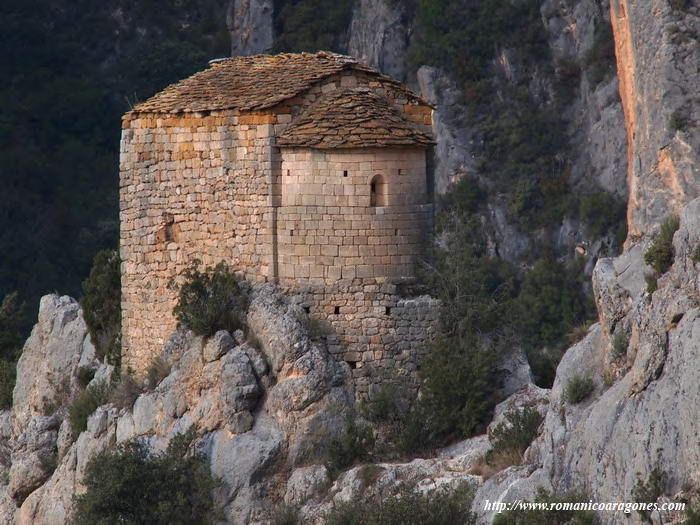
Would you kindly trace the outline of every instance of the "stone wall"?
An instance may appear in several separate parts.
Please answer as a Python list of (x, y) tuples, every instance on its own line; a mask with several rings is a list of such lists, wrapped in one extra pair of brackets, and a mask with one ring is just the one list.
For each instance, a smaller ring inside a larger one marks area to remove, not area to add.
[(298, 291), (291, 300), (304, 307), (310, 318), (315, 320), (314, 326), (325, 338), (332, 354), (339, 360), (347, 362), (352, 370), (357, 395), (360, 399), (381, 382), (389, 381), (418, 388), (417, 363), (427, 350), (427, 344), (432, 337), (436, 328), (440, 302), (426, 295), (416, 295), (411, 291), (412, 279), (398, 278), (388, 279), (358, 278), (338, 280), (333, 286), (310, 286)]
[(171, 312), (177, 295), (167, 285), (197, 258), (206, 266), (225, 260), (247, 279), (262, 280), (270, 277), (272, 266), (272, 207), (269, 199), (272, 171), (271, 127), (262, 117), (221, 112), (208, 115), (176, 116), (140, 115), (124, 120), (120, 164), (121, 173), (120, 194), (121, 246), (122, 269), (123, 353), (126, 365), (136, 370), (145, 370), (176, 325)]
[[(177, 324), (172, 315), (177, 293), (169, 286), (197, 258), (207, 267), (224, 260), (246, 280), (279, 282), (297, 287), (322, 283), (337, 286), (337, 279), (378, 278), (395, 275), (412, 276), (414, 256), (420, 252), (419, 235), (428, 227), (431, 209), (427, 202), (424, 150), (311, 153), (276, 148), (275, 137), (298, 115), (324, 93), (342, 86), (368, 85), (388, 98), (408, 119), (428, 130), (432, 110), (391, 81), (357, 71), (346, 71), (319, 82), (308, 91), (268, 110), (241, 113), (235, 110), (177, 114), (129, 113), (123, 119), (120, 162), (120, 202), (122, 277), (122, 341), (125, 366), (143, 374)], [(388, 206), (369, 207), (369, 175), (383, 174), (386, 184), (377, 188), (388, 200)], [(313, 171), (325, 166), (344, 165), (349, 173), (342, 183), (331, 182), (331, 173)], [(314, 164), (312, 173), (302, 174), (304, 161)], [(351, 206), (335, 204), (352, 201), (344, 192), (356, 192)]]
[(423, 243), (433, 209), (427, 201), (425, 152), (421, 149), (393, 149), (330, 151), (282, 148), (281, 205), (278, 214), (279, 275), (281, 283), (291, 285), (305, 281), (315, 284), (333, 285), (340, 279), (347, 279), (414, 275), (413, 264), (424, 248)]

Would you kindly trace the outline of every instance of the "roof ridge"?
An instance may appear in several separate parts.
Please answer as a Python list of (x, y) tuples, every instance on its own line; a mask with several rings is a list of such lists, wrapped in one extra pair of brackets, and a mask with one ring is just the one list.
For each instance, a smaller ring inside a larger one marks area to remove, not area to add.
[(352, 56), (324, 51), (311, 53), (263, 54), (215, 59), (209, 63), (209, 67), (165, 88), (145, 101), (136, 105), (130, 113), (188, 113), (202, 111), (237, 109), (243, 111), (261, 110), (271, 107), (305, 92), (324, 79), (348, 69), (366, 73), (393, 85), (421, 103), (431, 105), (400, 82), (384, 75), (375, 69), (365, 65)]

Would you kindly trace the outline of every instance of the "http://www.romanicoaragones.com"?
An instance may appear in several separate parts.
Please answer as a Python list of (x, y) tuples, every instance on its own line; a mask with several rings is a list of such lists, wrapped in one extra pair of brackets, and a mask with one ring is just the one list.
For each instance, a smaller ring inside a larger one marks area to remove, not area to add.
[(492, 501), (486, 500), (484, 507), (484, 511), (494, 511), (497, 513), (516, 511), (538, 510), (543, 511), (601, 511), (622, 512), (626, 514), (636, 511), (646, 512), (661, 511), (684, 511), (686, 504), (683, 502), (665, 502), (661, 503), (631, 502), (596, 502), (592, 500), (585, 502), (538, 502), (524, 501), (519, 499), (511, 502)]

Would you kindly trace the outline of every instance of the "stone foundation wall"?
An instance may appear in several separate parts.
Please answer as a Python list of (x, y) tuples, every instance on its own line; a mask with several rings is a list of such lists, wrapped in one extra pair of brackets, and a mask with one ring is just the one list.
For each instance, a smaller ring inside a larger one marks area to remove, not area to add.
[(404, 289), (413, 281), (404, 279), (367, 279), (339, 280), (334, 286), (308, 287), (301, 291), (289, 289), (294, 302), (304, 307), (317, 330), (321, 331), (331, 353), (339, 360), (347, 362), (351, 367), (358, 398), (363, 398), (381, 382), (392, 381), (414, 388), (418, 387), (417, 364), (427, 350), (427, 344), (434, 335), (437, 325), (440, 301), (425, 295), (405, 295), (412, 293)]

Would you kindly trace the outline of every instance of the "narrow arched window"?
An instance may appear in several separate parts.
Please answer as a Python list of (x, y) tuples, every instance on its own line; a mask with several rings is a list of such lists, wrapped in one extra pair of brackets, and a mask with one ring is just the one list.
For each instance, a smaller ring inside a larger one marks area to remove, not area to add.
[(387, 206), (388, 202), (388, 188), (383, 176), (378, 174), (372, 178), (370, 186), (370, 206), (374, 207), (381, 206)]

